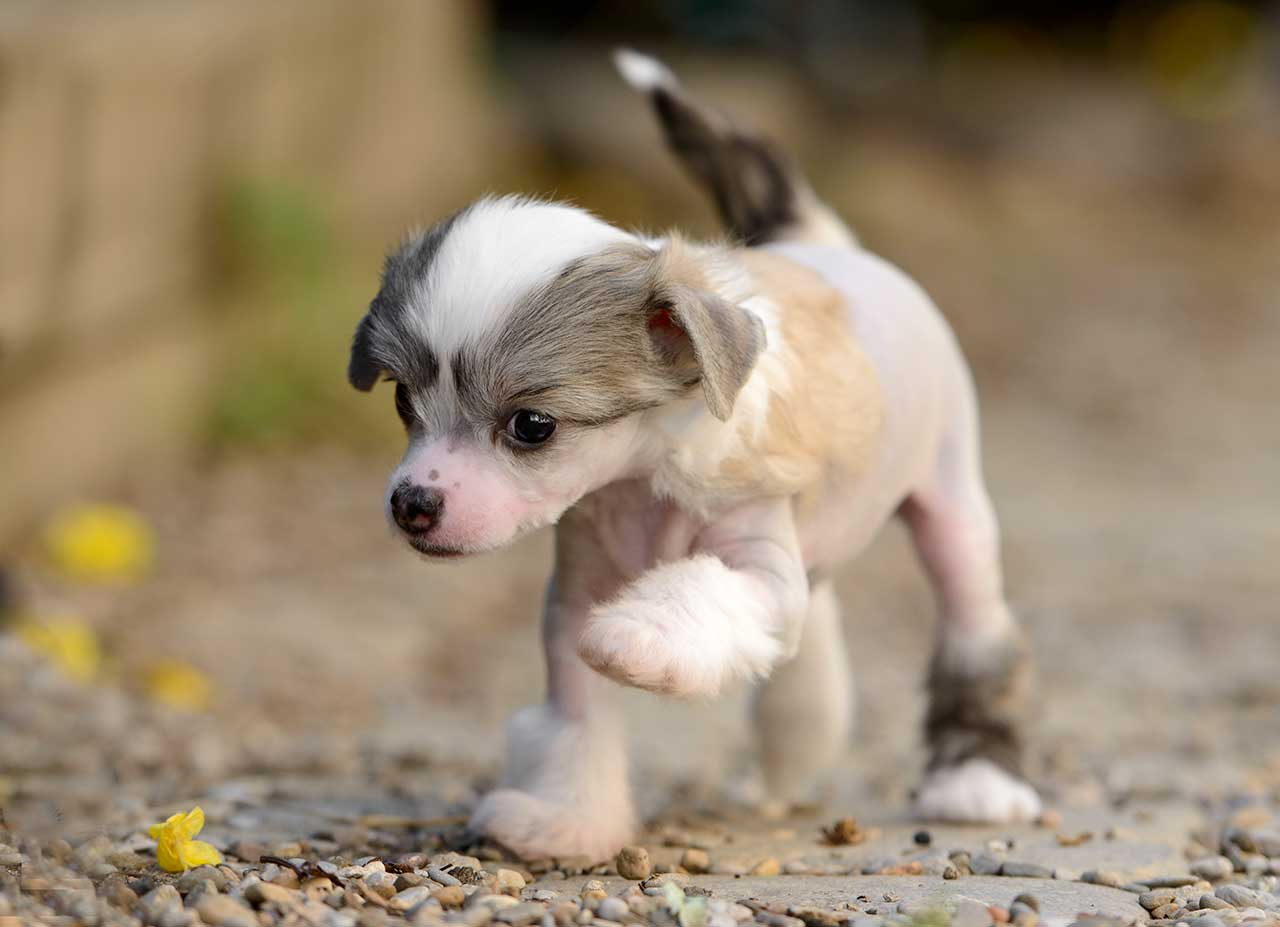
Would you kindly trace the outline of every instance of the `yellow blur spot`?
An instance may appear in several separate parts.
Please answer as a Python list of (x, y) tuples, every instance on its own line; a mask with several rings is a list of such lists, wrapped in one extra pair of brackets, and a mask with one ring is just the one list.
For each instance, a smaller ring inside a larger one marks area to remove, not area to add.
[(73, 507), (56, 516), (47, 528), (44, 539), (49, 558), (57, 568), (73, 579), (98, 582), (131, 582), (142, 578), (151, 568), (154, 558), (154, 540), (151, 528), (139, 514), (123, 506), (103, 504)]
[(67, 676), (81, 683), (90, 683), (96, 676), (101, 663), (101, 653), (97, 637), (92, 629), (84, 621), (71, 617), (41, 619), (22, 619), (16, 624), (15, 632), (31, 649), (45, 656)]
[(223, 861), (220, 853), (209, 843), (193, 839), (202, 829), (205, 822), (203, 810), (197, 807), (188, 813), (176, 813), (163, 822), (149, 828), (149, 835), (157, 841), (157, 861), (164, 870), (171, 872), (180, 872), (203, 865), (218, 865)]
[(1171, 107), (1187, 116), (1207, 119), (1228, 115), (1239, 109), (1243, 102), (1245, 66), (1257, 44), (1259, 28), (1254, 14), (1247, 7), (1225, 0), (1190, 0), (1170, 6), (1155, 19), (1146, 40), (1144, 63), (1147, 77)]
[(156, 701), (174, 708), (191, 711), (203, 711), (211, 705), (213, 696), (213, 686), (207, 675), (190, 665), (180, 661), (173, 660), (157, 663), (146, 674), (146, 691)]

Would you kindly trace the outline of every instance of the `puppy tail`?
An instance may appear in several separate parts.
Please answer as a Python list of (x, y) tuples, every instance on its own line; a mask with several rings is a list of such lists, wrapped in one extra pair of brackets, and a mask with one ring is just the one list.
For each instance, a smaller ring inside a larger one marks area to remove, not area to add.
[(779, 241), (802, 241), (846, 246), (856, 244), (856, 237), (831, 209), (821, 202), (793, 163), (767, 138), (736, 129), (722, 114), (690, 98), (671, 70), (658, 60), (629, 49), (617, 49), (614, 54), (615, 65), (628, 84), (646, 94), (652, 102), (669, 147), (698, 182), (709, 191), (730, 234), (750, 246)]

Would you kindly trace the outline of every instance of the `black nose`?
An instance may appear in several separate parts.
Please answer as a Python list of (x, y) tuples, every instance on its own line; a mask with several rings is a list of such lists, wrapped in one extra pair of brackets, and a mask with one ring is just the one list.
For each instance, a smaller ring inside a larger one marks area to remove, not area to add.
[(432, 530), (438, 522), (444, 507), (444, 494), (437, 488), (430, 488), (408, 483), (402, 483), (394, 491), (391, 497), (391, 505), (392, 515), (397, 525), (407, 534), (423, 534)]

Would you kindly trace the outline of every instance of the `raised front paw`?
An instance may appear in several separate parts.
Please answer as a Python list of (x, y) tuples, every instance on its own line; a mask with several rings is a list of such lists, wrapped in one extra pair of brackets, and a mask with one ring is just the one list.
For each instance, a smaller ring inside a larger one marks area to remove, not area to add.
[(629, 808), (599, 808), (571, 807), (542, 799), (530, 793), (514, 789), (500, 789), (485, 796), (472, 814), (469, 824), (470, 829), (489, 837), (525, 859), (576, 856), (586, 856), (594, 862), (611, 858), (629, 840), (634, 825)]
[(717, 696), (731, 679), (765, 677), (782, 653), (782, 645), (770, 629), (770, 616), (748, 585), (714, 557), (699, 557), (667, 564), (642, 577), (615, 600), (597, 607), (578, 641), (578, 654), (590, 667), (622, 684), (678, 697), (696, 698)]
[(967, 823), (1001, 823), (1032, 820), (1040, 814), (1041, 800), (1031, 786), (988, 760), (974, 757), (956, 766), (939, 768), (929, 773), (916, 799), (916, 813), (924, 819)]

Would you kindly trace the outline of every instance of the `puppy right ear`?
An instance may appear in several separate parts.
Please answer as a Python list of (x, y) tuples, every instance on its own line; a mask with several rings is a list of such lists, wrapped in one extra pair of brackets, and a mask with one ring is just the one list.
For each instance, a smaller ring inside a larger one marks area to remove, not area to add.
[(347, 373), (350, 384), (359, 391), (370, 392), (383, 374), (383, 367), (373, 356), (373, 323), (371, 314), (366, 314), (357, 327), (352, 344)]

